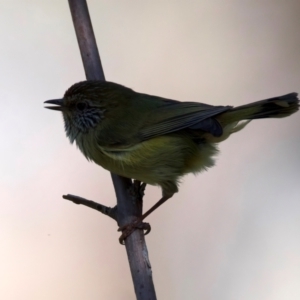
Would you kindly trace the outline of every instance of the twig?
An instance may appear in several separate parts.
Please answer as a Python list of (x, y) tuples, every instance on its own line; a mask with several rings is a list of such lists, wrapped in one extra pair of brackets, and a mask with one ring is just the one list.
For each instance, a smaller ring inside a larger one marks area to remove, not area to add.
[(117, 221), (117, 206), (116, 206), (112, 208), (101, 204), (75, 195), (68, 194), (62, 196), (64, 199), (69, 200), (76, 204), (80, 205), (80, 204), (91, 208), (96, 210), (112, 218)]

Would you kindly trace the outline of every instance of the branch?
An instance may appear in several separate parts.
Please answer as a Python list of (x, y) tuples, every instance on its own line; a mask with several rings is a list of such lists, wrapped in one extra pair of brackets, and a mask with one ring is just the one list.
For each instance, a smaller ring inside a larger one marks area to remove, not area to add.
[[(87, 80), (100, 80), (104, 81), (105, 79), (92, 26), (87, 5), (86, 0), (68, 0), (70, 8), (83, 63)], [(131, 235), (126, 238), (125, 243), (128, 258), (136, 296), (137, 300), (156, 300), (156, 296), (152, 276), (152, 272), (150, 262), (148, 256), (148, 252), (143, 233), (143, 230), (135, 230)], [(132, 187), (132, 183), (131, 179), (121, 177), (114, 174), (111, 174), (117, 198), (117, 220), (119, 226), (123, 226), (138, 217), (142, 215), (142, 202), (139, 197), (133, 197), (128, 193)]]
[(80, 204), (91, 208), (96, 210), (108, 216), (117, 221), (117, 206), (116, 206), (112, 208), (90, 200), (77, 196), (69, 194), (61, 196), (65, 199), (68, 200), (69, 200), (76, 204), (80, 205)]

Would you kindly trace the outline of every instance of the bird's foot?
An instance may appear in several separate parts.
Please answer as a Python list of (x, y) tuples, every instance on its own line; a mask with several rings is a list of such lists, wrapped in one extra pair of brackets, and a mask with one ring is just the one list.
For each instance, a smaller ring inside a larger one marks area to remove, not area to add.
[(138, 217), (137, 219), (128, 224), (125, 225), (119, 228), (118, 231), (122, 231), (122, 233), (119, 239), (120, 244), (124, 245), (125, 244), (125, 240), (131, 233), (137, 229), (140, 229), (145, 230), (144, 236), (145, 235), (146, 235), (151, 231), (151, 227), (149, 223), (146, 223), (142, 222)]

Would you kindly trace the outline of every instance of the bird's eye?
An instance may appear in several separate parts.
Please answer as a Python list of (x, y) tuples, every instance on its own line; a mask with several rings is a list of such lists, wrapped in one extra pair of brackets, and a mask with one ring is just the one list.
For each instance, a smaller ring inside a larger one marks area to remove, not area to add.
[(81, 111), (85, 109), (86, 107), (86, 103), (82, 102), (80, 102), (76, 104), (76, 108)]

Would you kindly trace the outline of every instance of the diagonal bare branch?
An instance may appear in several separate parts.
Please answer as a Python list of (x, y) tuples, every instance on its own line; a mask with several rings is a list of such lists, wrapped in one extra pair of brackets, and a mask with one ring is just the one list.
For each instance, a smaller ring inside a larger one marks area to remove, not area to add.
[[(105, 80), (104, 74), (90, 18), (86, 0), (68, 0), (75, 30), (86, 75), (87, 80)], [(131, 235), (126, 238), (125, 243), (130, 268), (135, 290), (137, 300), (156, 300), (156, 296), (152, 276), (152, 270), (149, 260), (147, 248), (142, 230), (135, 230)], [(114, 174), (111, 174), (117, 198), (117, 221), (119, 226), (123, 226), (142, 214), (142, 202), (140, 197), (131, 197), (128, 192), (132, 186), (131, 179), (121, 177)], [(141, 193), (144, 188), (142, 186)]]

